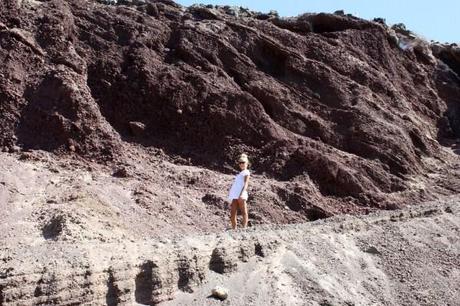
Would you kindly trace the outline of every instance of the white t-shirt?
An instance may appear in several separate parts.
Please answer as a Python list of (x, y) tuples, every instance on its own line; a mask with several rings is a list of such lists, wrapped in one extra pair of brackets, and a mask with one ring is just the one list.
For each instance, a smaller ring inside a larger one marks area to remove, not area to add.
[(242, 198), (246, 200), (248, 199), (248, 195), (247, 191), (244, 191), (241, 195), (241, 192), (244, 186), (244, 177), (248, 175), (250, 175), (250, 170), (246, 169), (237, 174), (231, 187), (228, 196), (228, 200), (230, 203), (233, 199), (237, 199), (240, 197), (240, 193)]

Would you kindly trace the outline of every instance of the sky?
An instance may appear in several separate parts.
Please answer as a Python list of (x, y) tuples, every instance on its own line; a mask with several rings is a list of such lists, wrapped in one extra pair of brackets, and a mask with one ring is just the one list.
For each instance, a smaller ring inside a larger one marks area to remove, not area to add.
[(387, 24), (404, 23), (408, 29), (423, 37), (428, 40), (433, 40), (443, 42), (460, 43), (460, 0), (382, 0), (378, 1), (372, 0), (284, 0), (280, 1), (270, 0), (176, 0), (177, 3), (186, 6), (197, 3), (220, 5), (242, 6), (255, 11), (267, 12), (271, 10), (276, 10), (282, 16), (295, 16), (307, 12), (333, 12), (337, 10), (343, 10), (356, 16), (366, 19), (372, 19), (376, 17), (380, 17), (386, 19)]

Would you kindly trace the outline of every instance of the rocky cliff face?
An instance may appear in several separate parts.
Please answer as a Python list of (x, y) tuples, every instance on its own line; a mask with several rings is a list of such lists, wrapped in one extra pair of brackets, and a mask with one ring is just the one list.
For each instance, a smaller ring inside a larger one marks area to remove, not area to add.
[[(6, 1), (1, 6), (1, 109), (1, 146), (12, 151), (38, 149), (103, 161), (125, 160), (134, 158), (124, 153), (123, 145), (132, 145), (138, 148), (160, 148), (177, 162), (228, 172), (237, 153), (243, 150), (252, 156), (254, 171), (271, 179), (296, 182), (301, 202), (318, 201), (325, 197), (348, 199), (360, 206), (393, 206), (392, 196), (410, 191), (410, 178), (422, 176), (432, 169), (433, 161), (450, 160), (439, 144), (442, 137), (459, 137), (459, 100), (458, 57), (441, 45), (434, 54), (427, 43), (394, 31), (380, 22), (366, 21), (342, 14), (306, 14), (292, 19), (227, 7), (195, 6), (187, 9), (169, 1), (142, 1), (127, 5), (106, 5), (88, 1)], [(406, 194), (409, 199), (419, 194)]]
[[(314, 289), (327, 300), (311, 297), (319, 303), (345, 303), (358, 297), (346, 295), (346, 264), (329, 284), (321, 278), (325, 270), (309, 270), (309, 240), (303, 240), (311, 225), (295, 225), (267, 235), (271, 225), (234, 240), (227, 234), (215, 236), (228, 223), (228, 206), (224, 198), (233, 178), (234, 158), (244, 150), (253, 162), (249, 195), (250, 225), (295, 223), (323, 219), (339, 213), (366, 213), (381, 209), (393, 209), (458, 193), (460, 189), (460, 59), (457, 45), (428, 44), (400, 26), (390, 28), (380, 21), (366, 21), (338, 12), (334, 14), (305, 14), (292, 19), (230, 7), (196, 6), (185, 8), (170, 1), (67, 1), (7, 0), (0, 2), (0, 149), (0, 271), (0, 304), (133, 304), (152, 304), (174, 297), (176, 292), (203, 290), (209, 284), (241, 278), (237, 266), (244, 262), (257, 278), (260, 258), (270, 258), (261, 264), (303, 294)], [(353, 273), (358, 273), (365, 286), (353, 289), (361, 295), (364, 304), (387, 300), (396, 304), (439, 304), (449, 290), (448, 301), (457, 301), (458, 212), (447, 206), (390, 213), (388, 225), (366, 223), (360, 231), (371, 227), (369, 235), (359, 238), (377, 245), (385, 267), (357, 249), (361, 242), (348, 240), (333, 233), (343, 230), (333, 219), (320, 235), (326, 239), (345, 239), (337, 249), (353, 246), (355, 252)], [(252, 296), (263, 305), (295, 296), (295, 292), (285, 291), (279, 280), (263, 274), (269, 281), (265, 289), (275, 295)], [(415, 289), (402, 283), (422, 278), (421, 289), (430, 281), (430, 294), (413, 293)], [(333, 261), (326, 244), (319, 244), (313, 255)], [(203, 292), (193, 295), (195, 302), (180, 296), (184, 304), (204, 304)], [(377, 270), (381, 286), (374, 289), (370, 278)], [(312, 277), (308, 282), (291, 268), (299, 269)], [(422, 268), (439, 257), (427, 275)], [(247, 300), (244, 294), (232, 302), (243, 305)], [(435, 236), (439, 222), (446, 237)], [(371, 272), (355, 272), (367, 265), (372, 264)], [(434, 283), (433, 276), (448, 287), (441, 288)], [(286, 264), (288, 278), (277, 267)], [(412, 228), (395, 238), (406, 225)], [(349, 253), (338, 260), (350, 262)], [(425, 235), (414, 241), (414, 233)], [(404, 261), (405, 269), (394, 268)], [(180, 241), (176, 236), (191, 236)]]

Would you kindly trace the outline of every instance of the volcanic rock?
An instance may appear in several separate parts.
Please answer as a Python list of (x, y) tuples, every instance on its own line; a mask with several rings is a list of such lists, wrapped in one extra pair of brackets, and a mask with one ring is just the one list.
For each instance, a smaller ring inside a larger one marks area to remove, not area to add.
[(129, 122), (129, 125), (132, 133), (136, 136), (142, 136), (145, 130), (145, 124), (144, 124), (141, 122)]

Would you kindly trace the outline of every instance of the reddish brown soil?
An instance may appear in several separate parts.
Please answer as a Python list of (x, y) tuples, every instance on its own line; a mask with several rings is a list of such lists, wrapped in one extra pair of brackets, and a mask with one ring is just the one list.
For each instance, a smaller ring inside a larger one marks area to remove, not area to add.
[[(185, 9), (169, 1), (150, 1), (146, 4), (110, 6), (89, 1), (6, 1), (0, 5), (0, 147), (13, 152), (45, 150), (54, 153), (54, 158), (66, 161), (75, 160), (80, 166), (89, 162), (116, 168), (122, 165), (127, 169), (116, 172), (116, 177), (134, 175), (148, 190), (160, 188), (151, 173), (163, 175), (174, 190), (190, 190), (200, 182), (177, 169), (170, 178), (155, 162), (164, 159), (173, 163), (212, 170), (216, 178), (233, 173), (235, 156), (244, 151), (251, 156), (254, 179), (251, 189), (252, 220), (281, 223), (316, 219), (342, 212), (366, 212), (373, 209), (393, 209), (401, 205), (419, 202), (460, 191), (457, 140), (460, 136), (460, 82), (457, 74), (460, 63), (457, 51), (441, 45), (433, 55), (430, 45), (418, 40), (410, 41), (413, 46), (402, 49), (397, 41), (410, 38), (395, 33), (385, 25), (348, 16), (323, 14), (307, 15), (292, 20), (240, 10), (237, 18), (232, 10), (200, 7)], [(198, 197), (205, 203), (224, 207), (225, 186), (217, 190), (212, 181), (207, 181)], [(149, 203), (158, 200), (152, 195), (139, 201)], [(215, 212), (202, 211), (201, 219)], [(136, 164), (136, 173), (128, 172)], [(283, 212), (286, 206), (292, 214)]]

